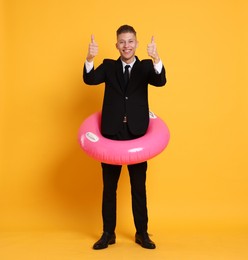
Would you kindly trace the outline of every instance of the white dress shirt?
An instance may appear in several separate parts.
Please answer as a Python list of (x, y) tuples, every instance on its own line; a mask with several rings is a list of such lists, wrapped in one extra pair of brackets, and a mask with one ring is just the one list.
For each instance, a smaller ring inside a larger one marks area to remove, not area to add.
[[(156, 65), (154, 62), (154, 68), (157, 74), (160, 74), (162, 70), (163, 65), (161, 59), (160, 60)], [(86, 72), (88, 73), (92, 70), (94, 66), (94, 62), (92, 61), (93, 62), (88, 62), (86, 59), (85, 64)], [(133, 62), (129, 64), (128, 65), (130, 65), (129, 71), (130, 70), (131, 70), (136, 60), (136, 57)], [(123, 67), (123, 73), (125, 70), (125, 65), (127, 65), (125, 62), (122, 61)]]

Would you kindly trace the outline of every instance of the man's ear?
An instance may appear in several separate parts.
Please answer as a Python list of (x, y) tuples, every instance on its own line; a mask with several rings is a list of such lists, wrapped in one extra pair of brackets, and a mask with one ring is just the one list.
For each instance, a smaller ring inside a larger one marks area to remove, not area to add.
[(115, 46), (117, 50), (118, 48), (118, 44), (116, 42)]

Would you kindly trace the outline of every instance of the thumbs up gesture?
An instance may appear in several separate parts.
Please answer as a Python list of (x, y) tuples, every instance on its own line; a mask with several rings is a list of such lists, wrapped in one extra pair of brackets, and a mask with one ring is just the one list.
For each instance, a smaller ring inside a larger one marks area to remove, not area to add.
[(86, 58), (88, 62), (89, 62), (93, 61), (94, 57), (98, 54), (98, 45), (95, 41), (94, 35), (91, 35), (91, 41), (88, 48), (88, 53)]
[(154, 39), (154, 36), (152, 36), (151, 41), (147, 46), (147, 52), (149, 56), (153, 59), (154, 63), (158, 63), (160, 59), (157, 51), (157, 47)]

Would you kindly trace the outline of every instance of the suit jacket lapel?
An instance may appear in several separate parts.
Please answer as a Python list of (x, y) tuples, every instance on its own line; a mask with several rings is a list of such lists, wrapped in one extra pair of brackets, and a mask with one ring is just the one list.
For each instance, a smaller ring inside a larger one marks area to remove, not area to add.
[(117, 61), (117, 66), (116, 70), (117, 78), (119, 83), (119, 87), (118, 87), (121, 92), (123, 92), (125, 88), (124, 80), (123, 67), (120, 57)]

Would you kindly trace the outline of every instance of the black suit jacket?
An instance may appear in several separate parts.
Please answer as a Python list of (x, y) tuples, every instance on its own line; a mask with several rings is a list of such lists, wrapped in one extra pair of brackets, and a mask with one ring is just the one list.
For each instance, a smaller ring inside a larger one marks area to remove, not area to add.
[(124, 82), (123, 67), (120, 58), (117, 60), (105, 59), (101, 65), (95, 69), (92, 69), (88, 74), (84, 68), (83, 78), (85, 83), (89, 85), (97, 85), (105, 82), (105, 89), (102, 110), (101, 131), (103, 135), (115, 135), (123, 126), (123, 118), (125, 114), (128, 119), (128, 125), (129, 129), (133, 135), (137, 135), (139, 136), (145, 134), (148, 127), (149, 121), (148, 87), (148, 84), (159, 87), (165, 85), (166, 81), (164, 66), (160, 75), (155, 72), (152, 60), (139, 60), (136, 56), (136, 61), (133, 66), (129, 82), (126, 91), (124, 91)]

